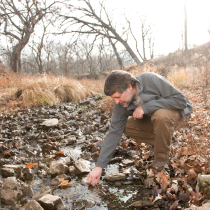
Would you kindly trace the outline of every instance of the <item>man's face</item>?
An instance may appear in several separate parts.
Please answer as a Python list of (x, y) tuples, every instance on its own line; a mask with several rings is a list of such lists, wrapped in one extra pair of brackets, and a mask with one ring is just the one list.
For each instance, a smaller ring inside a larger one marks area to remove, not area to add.
[(124, 107), (128, 107), (128, 106), (132, 100), (133, 100), (135, 96), (134, 97), (134, 92), (132, 87), (130, 84), (129, 86), (123, 93), (119, 93), (118, 91), (114, 93), (111, 97), (112, 98), (113, 98), (116, 104), (120, 104)]

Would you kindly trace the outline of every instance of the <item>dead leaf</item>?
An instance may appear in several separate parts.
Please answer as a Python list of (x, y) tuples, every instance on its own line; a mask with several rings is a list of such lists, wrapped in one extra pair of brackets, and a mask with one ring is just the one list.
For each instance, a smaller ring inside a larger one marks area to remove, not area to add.
[(167, 179), (170, 177), (166, 176), (166, 174), (164, 170), (163, 170), (157, 174), (156, 177), (157, 182), (159, 183), (162, 189), (166, 191), (167, 187), (170, 183), (171, 182)]
[(153, 203), (157, 201), (158, 200), (162, 199), (162, 197), (159, 193), (154, 200)]
[(173, 210), (177, 208), (179, 201), (177, 200), (171, 205), (169, 210)]
[(149, 188), (156, 185), (153, 179), (154, 178), (146, 178), (144, 181), (145, 186), (148, 188)]
[(31, 168), (37, 165), (37, 163), (29, 163), (29, 164), (24, 167), (26, 168)]

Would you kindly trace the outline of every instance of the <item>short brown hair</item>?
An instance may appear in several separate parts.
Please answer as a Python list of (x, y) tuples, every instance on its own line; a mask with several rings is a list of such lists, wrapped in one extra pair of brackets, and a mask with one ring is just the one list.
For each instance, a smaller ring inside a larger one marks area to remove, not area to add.
[(135, 87), (137, 79), (136, 81), (136, 79), (132, 74), (126, 71), (120, 70), (113, 70), (106, 79), (104, 87), (104, 91), (105, 95), (110, 96), (111, 96), (116, 92), (123, 93), (128, 87), (130, 83), (132, 87)]

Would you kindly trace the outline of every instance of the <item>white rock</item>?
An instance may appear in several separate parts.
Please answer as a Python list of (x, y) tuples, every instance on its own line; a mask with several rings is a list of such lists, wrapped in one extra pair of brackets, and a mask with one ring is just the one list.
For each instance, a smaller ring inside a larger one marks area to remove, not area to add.
[(45, 126), (48, 127), (53, 127), (57, 125), (58, 125), (58, 119), (55, 118), (46, 120), (42, 123), (40, 124)]

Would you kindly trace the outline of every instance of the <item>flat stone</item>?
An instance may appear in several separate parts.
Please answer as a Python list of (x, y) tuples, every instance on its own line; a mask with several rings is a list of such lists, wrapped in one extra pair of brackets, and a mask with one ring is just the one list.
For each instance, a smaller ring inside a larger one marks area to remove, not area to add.
[(41, 125), (48, 127), (53, 127), (58, 125), (58, 119), (54, 118), (53, 119), (49, 119), (44, 121), (44, 122), (41, 123)]
[(75, 166), (76, 168), (79, 172), (80, 173), (89, 173), (90, 171), (90, 162), (81, 158), (79, 159), (75, 162)]
[(44, 209), (54, 209), (57, 207), (55, 206), (62, 205), (63, 205), (63, 203), (60, 197), (58, 196), (54, 196), (50, 194), (45, 194), (45, 195), (41, 197), (38, 201), (41, 205), (42, 207), (43, 205)]
[(14, 169), (10, 168), (2, 168), (1, 171), (1, 175), (4, 177), (10, 177), (15, 175)]
[(37, 200), (43, 196), (43, 195), (48, 194), (52, 191), (51, 190), (49, 186), (42, 188), (41, 190), (36, 193), (33, 197), (33, 199)]
[(27, 204), (26, 204), (21, 208), (19, 209), (22, 210), (44, 210), (38, 202), (34, 200), (30, 200), (30, 202), (29, 200)]
[(50, 166), (49, 173), (53, 175), (55, 175), (64, 174), (66, 169), (64, 164), (60, 162), (56, 161), (52, 161)]
[(124, 159), (126, 160), (122, 160), (122, 163), (125, 165), (132, 165), (134, 162), (134, 160)]
[(106, 175), (104, 179), (108, 181), (117, 181), (126, 180), (126, 175), (124, 173), (120, 173), (116, 172), (115, 173), (111, 173)]

